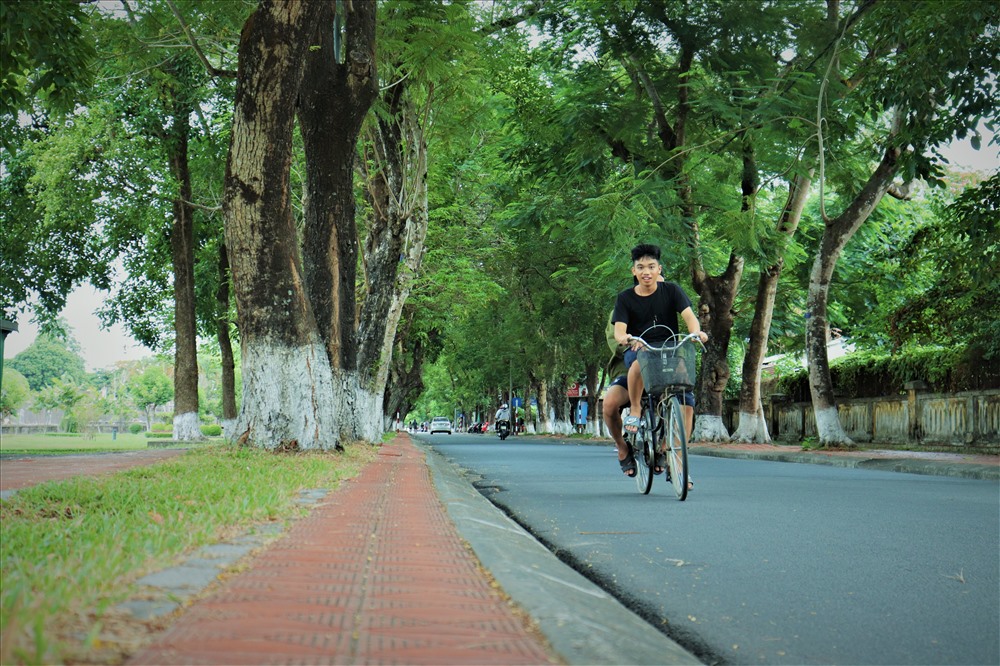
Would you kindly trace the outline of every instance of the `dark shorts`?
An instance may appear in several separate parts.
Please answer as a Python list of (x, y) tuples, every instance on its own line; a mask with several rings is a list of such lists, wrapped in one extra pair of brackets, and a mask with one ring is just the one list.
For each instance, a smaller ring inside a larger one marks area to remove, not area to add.
[[(693, 407), (695, 406), (695, 399), (693, 390), (688, 390), (684, 391), (679, 391), (674, 393), (682, 405)], [(619, 386), (628, 391), (627, 380), (627, 375), (620, 375), (613, 380), (609, 386)], [(626, 368), (630, 367), (637, 357), (637, 352), (629, 350), (624, 353), (624, 360)]]

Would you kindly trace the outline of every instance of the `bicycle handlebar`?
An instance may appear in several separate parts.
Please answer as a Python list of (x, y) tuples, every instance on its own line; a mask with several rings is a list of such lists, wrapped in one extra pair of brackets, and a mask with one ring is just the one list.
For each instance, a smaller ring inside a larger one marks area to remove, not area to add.
[(654, 347), (639, 336), (628, 336), (628, 342), (636, 341), (640, 342), (644, 347), (651, 351), (661, 351), (668, 348), (666, 343), (677, 340), (676, 344), (671, 348), (675, 348), (691, 340), (696, 340), (703, 350), (705, 349), (704, 345), (701, 341), (700, 337), (700, 333), (690, 333), (684, 336), (676, 336), (667, 340), (663, 346), (659, 347)]

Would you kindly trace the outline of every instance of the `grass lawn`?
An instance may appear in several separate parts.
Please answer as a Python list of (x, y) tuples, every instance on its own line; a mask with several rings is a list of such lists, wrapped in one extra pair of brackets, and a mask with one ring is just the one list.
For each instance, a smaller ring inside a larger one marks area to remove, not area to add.
[[(344, 452), (281, 454), (217, 443), (194, 447), (182, 456), (147, 466), (96, 477), (77, 477), (21, 489), (0, 504), (0, 664), (123, 663), (131, 653), (131, 638), (123, 642), (113, 630), (122, 631), (113, 606), (141, 592), (134, 583), (141, 576), (174, 563), (182, 555), (203, 546), (252, 530), (261, 523), (288, 522), (308, 511), (294, 501), (302, 489), (335, 489), (343, 479), (353, 476), (378, 453), (376, 447), (351, 443)], [(145, 437), (125, 434), (112, 441), (110, 435), (94, 437), (3, 436), (4, 451), (102, 450), (146, 447)]]
[(109, 433), (90, 435), (70, 433), (46, 434), (5, 434), (0, 437), (0, 453), (30, 453), (34, 454), (51, 453), (87, 452), (146, 449), (150, 443), (163, 442), (163, 440), (148, 438), (143, 434), (119, 433), (115, 436)]

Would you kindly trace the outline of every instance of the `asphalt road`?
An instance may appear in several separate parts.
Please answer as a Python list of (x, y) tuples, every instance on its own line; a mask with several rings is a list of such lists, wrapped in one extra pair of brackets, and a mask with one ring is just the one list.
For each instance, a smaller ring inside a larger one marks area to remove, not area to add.
[(697, 484), (688, 501), (679, 503), (659, 476), (649, 496), (638, 495), (633, 482), (621, 476), (611, 447), (518, 437), (501, 444), (493, 435), (419, 436), (468, 473), (469, 481), (558, 555), (707, 663), (760, 664), (998, 664), (1000, 660), (1000, 497), (997, 482), (787, 463), (692, 457), (691, 467)]

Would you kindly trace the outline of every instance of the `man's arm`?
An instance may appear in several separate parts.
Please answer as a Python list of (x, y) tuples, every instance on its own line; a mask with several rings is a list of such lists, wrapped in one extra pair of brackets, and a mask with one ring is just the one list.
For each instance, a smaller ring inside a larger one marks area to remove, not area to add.
[(614, 335), (616, 342), (620, 345), (625, 346), (629, 344), (627, 329), (627, 324), (624, 322), (614, 322)]
[(691, 307), (687, 307), (681, 312), (681, 316), (685, 323), (690, 333), (699, 333), (699, 339), (703, 342), (707, 342), (708, 336), (705, 332), (701, 330), (700, 324)]

